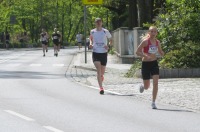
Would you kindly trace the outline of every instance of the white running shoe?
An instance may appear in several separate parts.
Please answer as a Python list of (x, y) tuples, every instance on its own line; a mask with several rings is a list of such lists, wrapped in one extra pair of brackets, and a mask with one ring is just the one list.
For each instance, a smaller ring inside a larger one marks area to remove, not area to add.
[(153, 109), (157, 109), (155, 102), (154, 102), (151, 104), (152, 108)]
[(141, 84), (139, 88), (140, 93), (143, 93), (144, 91), (144, 86)]

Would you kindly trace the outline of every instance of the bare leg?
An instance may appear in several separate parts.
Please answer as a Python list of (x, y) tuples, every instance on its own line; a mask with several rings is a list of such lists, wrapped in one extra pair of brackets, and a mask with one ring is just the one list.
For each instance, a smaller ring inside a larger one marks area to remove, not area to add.
[(103, 76), (105, 72), (106, 66), (101, 65), (101, 76)]
[(54, 44), (54, 54), (55, 56), (56, 48), (56, 44)]
[(147, 90), (150, 86), (150, 80), (143, 80), (144, 88), (145, 89)]
[(153, 80), (153, 100), (151, 101), (155, 102), (157, 96), (158, 90), (158, 85), (159, 75), (154, 75), (152, 76)]
[(45, 45), (46, 52), (48, 52), (48, 45)]
[(78, 45), (80, 51), (81, 46), (79, 42)]
[(43, 55), (45, 55), (45, 46), (46, 45), (42, 44), (43, 50)]
[(106, 67), (106, 66), (101, 65), (101, 76), (102, 82), (104, 79), (104, 75)]
[(54, 47), (54, 53), (57, 58), (58, 55), (58, 48), (59, 46), (55, 44)]
[(95, 61), (94, 64), (97, 70), (97, 77), (98, 83), (100, 88), (102, 88), (102, 82), (101, 73), (102, 75), (101, 67), (101, 63), (99, 61)]
[(60, 51), (61, 45), (60, 43), (58, 47), (58, 53)]

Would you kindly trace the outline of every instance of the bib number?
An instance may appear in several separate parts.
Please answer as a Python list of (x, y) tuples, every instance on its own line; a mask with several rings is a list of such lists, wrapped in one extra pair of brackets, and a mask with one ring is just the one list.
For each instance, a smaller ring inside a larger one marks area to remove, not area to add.
[(151, 45), (150, 44), (148, 53), (152, 54), (156, 54), (158, 50), (157, 46), (155, 45)]
[(103, 47), (104, 43), (97, 43), (95, 44), (99, 47)]
[(53, 39), (58, 39), (58, 37), (56, 36), (54, 36)]

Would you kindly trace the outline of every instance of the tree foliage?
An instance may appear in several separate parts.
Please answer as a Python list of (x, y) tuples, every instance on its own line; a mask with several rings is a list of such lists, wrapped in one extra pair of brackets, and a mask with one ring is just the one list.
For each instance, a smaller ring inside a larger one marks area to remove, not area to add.
[(159, 29), (159, 36), (162, 42), (164, 50), (165, 50), (166, 54), (164, 58), (162, 59), (161, 64), (163, 67), (174, 68), (184, 68), (193, 67), (195, 68), (200, 66), (200, 43), (199, 45), (200, 40), (199, 35), (200, 37), (200, 32), (197, 30), (200, 29), (200, 1), (198, 0), (181, 0), (177, 1), (175, 0), (171, 0), (169, 1), (168, 2), (167, 7), (164, 14), (163, 13), (158, 16), (156, 23)]
[[(72, 42), (75, 40), (75, 36), (77, 32), (83, 33), (83, 9), (83, 5), (81, 0), (56, 0), (52, 1), (46, 0), (2, 0), (0, 6), (1, 10), (0, 11), (0, 31), (5, 32), (6, 30), (10, 32), (14, 35), (20, 34), (24, 32), (27, 32), (31, 38), (32, 42), (38, 42), (39, 36), (40, 31), (41, 33), (41, 28), (45, 28), (51, 34), (56, 26), (63, 35), (63, 39), (64, 43), (66, 42)], [(106, 18), (105, 22), (108, 23), (107, 26), (112, 27), (110, 21), (111, 15), (110, 11), (106, 8), (101, 6), (87, 6), (88, 14), (87, 20), (88, 18), (87, 30), (88, 30), (94, 27), (94, 17), (99, 17)], [(16, 24), (10, 24), (10, 16), (16, 16), (17, 22)]]

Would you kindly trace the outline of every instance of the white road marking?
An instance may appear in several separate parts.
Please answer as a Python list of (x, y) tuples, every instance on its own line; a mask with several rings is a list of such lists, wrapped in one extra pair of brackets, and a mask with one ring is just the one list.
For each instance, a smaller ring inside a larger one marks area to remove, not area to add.
[(1, 60), (0, 63), (4, 63), (5, 62), (9, 60)]
[(63, 64), (53, 64), (54, 67), (63, 67), (65, 65)]
[(27, 121), (34, 121), (34, 119), (28, 117), (15, 112), (10, 110), (6, 110), (4, 111), (10, 114), (18, 117)]
[(5, 66), (12, 67), (16, 67), (22, 65), (20, 64), (9, 64)]
[[(120, 93), (107, 90), (104, 89), (105, 92), (117, 95), (121, 96), (124, 95)], [(99, 88), (94, 86), (87, 86), (90, 88), (99, 90)]]
[(7, 56), (3, 57), (3, 60), (0, 61), (0, 63), (3, 63), (14, 59), (19, 57), (23, 55), (25, 55), (25, 53), (20, 53), (22, 54), (16, 54), (9, 56), (5, 57)]
[(63, 131), (50, 126), (42, 126), (45, 128), (51, 131), (56, 132), (65, 132)]
[(41, 66), (43, 64), (30, 64), (30, 66), (37, 67)]

